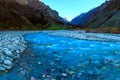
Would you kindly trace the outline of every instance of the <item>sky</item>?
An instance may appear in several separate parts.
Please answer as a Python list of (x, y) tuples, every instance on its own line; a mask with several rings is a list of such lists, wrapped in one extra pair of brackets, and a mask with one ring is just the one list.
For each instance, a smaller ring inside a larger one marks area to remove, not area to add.
[(106, 1), (104, 0), (42, 0), (42, 2), (46, 3), (44, 4), (51, 6), (49, 7), (57, 11), (58, 11), (59, 15), (64, 18), (68, 18), (66, 19), (70, 20), (79, 15), (82, 13), (87, 12), (92, 9), (100, 5)]

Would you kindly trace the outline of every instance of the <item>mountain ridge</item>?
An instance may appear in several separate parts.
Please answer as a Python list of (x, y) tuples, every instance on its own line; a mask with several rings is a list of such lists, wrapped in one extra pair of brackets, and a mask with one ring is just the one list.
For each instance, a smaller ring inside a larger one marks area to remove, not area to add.
[(1, 0), (0, 3), (0, 30), (29, 30), (40, 29), (44, 29), (48, 28), (50, 24), (64, 25), (62, 24), (64, 24), (60, 16), (59, 15), (56, 11), (54, 11), (43, 3), (37, 0), (32, 0), (30, 1), (34, 1), (34, 5), (38, 4), (37, 5), (37, 7), (34, 7), (32, 4), (33, 2), (28, 3), (24, 2), (22, 3), (15, 0)]
[(91, 28), (95, 28), (108, 27), (115, 27), (120, 28), (119, 24), (120, 25), (119, 21), (120, 21), (119, 15), (120, 17), (119, 12), (120, 14), (119, 10), (120, 12), (120, 0), (110, 0), (108, 1), (107, 1), (98, 7), (95, 8), (86, 13), (84, 13), (84, 14), (77, 17), (72, 20), (71, 23), (75, 25), (81, 25), (85, 27)]
[(77, 25), (85, 25), (89, 20), (97, 15), (97, 13), (98, 13), (104, 8), (108, 5), (106, 4), (109, 4), (109, 1), (106, 1), (106, 2), (97, 7), (92, 9), (89, 11), (85, 13), (82, 13), (76, 17), (71, 20), (71, 23)]

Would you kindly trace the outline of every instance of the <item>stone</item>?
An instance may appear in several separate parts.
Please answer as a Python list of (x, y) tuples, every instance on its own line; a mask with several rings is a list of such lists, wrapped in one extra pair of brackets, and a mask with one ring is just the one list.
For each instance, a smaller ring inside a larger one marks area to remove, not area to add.
[(54, 70), (56, 69), (51, 69), (52, 72), (56, 71)]
[(18, 50), (16, 50), (16, 53), (20, 53), (20, 51)]
[(53, 61), (58, 62), (62, 61), (59, 59), (61, 58), (57, 58)]
[(89, 70), (88, 73), (89, 75), (93, 75), (95, 73), (91, 70)]
[(42, 77), (45, 78), (46, 76), (47, 75), (43, 74)]
[(13, 53), (9, 50), (7, 49), (3, 51), (5, 52), (4, 53), (9, 56), (12, 56)]
[(115, 64), (114, 63), (115, 67), (120, 68), (120, 64)]
[(6, 69), (11, 69), (12, 67), (12, 65), (3, 65), (5, 64), (1, 65)]
[(5, 73), (8, 73), (10, 71), (6, 70), (5, 69)]
[(0, 66), (0, 71), (5, 71), (6, 69), (4, 67)]
[(26, 49), (22, 46), (18, 46), (19, 51), (22, 52)]
[(25, 76), (27, 72), (26, 70), (21, 70), (20, 72), (22, 76)]
[(3, 62), (3, 60), (0, 60), (0, 64), (4, 63)]
[(31, 79), (32, 80), (36, 80), (36, 78), (32, 76)]
[(56, 63), (54, 62), (50, 62), (50, 65), (54, 65)]
[(9, 60), (4, 60), (4, 64), (8, 65), (12, 65), (12, 62)]
[(12, 45), (14, 44), (9, 44), (7, 47), (8, 49), (13, 51), (18, 49), (15, 47), (17, 46)]
[(13, 61), (13, 57), (10, 57), (6, 56), (4, 60), (8, 60), (12, 62)]
[(4, 32), (0, 34), (0, 70), (1, 70), (11, 69), (13, 66), (13, 61), (18, 58), (20, 58), (19, 46), (22, 47), (22, 52), (25, 48), (25, 44), (23, 43), (24, 41), (23, 37), (21, 35), (23, 34), (18, 34), (14, 33), (16, 34), (11, 33), (13, 34), (9, 33), (4, 33)]
[(73, 71), (69, 71), (70, 76), (71, 75), (74, 75), (76, 73)]
[(78, 76), (81, 76), (82, 74), (83, 73), (78, 73)]
[(60, 74), (65, 77), (68, 75), (65, 73)]
[(42, 63), (40, 62), (38, 62), (38, 65), (42, 65)]
[(51, 46), (53, 44), (47, 44), (47, 46)]

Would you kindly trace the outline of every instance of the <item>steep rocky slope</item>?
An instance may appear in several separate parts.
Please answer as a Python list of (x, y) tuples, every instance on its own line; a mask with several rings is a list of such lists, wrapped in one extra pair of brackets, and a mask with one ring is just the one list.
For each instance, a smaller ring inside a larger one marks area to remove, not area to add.
[(90, 19), (95, 17), (101, 10), (102, 12), (102, 8), (103, 10), (107, 5), (108, 4), (110, 3), (107, 1), (100, 6), (93, 9), (86, 13), (83, 13), (76, 17), (71, 21), (72, 24), (79, 25), (85, 25)]
[(86, 24), (86, 26), (91, 27), (119, 27), (120, 29), (120, 0), (111, 0), (107, 6), (103, 9), (101, 9), (103, 10), (99, 13)]
[(55, 11), (51, 9), (43, 3), (37, 0), (27, 0), (29, 1), (25, 0), (0, 0), (0, 30), (26, 30), (41, 29), (46, 29), (49, 25), (50, 24), (56, 24), (60, 25), (64, 23), (63, 22), (61, 18), (62, 17), (59, 17), (58, 13)]
[(93, 9), (87, 13), (81, 15), (72, 20), (73, 25), (74, 24), (81, 25), (87, 27), (94, 28), (109, 27), (115, 27), (120, 28), (120, 16), (119, 18), (120, 14), (120, 0), (109, 0), (111, 1), (107, 1), (100, 6), (94, 9)]
[[(43, 3), (38, 0), (28, 0), (27, 5), (33, 7), (31, 8), (35, 9), (35, 10), (39, 15), (40, 13), (40, 15), (42, 18), (47, 20), (53, 23), (54, 23), (54, 20), (61, 22), (59, 21), (62, 21), (62, 19), (59, 15), (57, 11), (53, 10), (48, 6), (47, 6)], [(53, 20), (51, 20), (52, 18)]]

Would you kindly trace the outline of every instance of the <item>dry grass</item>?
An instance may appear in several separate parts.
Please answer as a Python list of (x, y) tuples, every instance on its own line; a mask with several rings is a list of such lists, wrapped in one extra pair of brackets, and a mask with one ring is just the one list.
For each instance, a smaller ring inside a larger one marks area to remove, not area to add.
[(120, 28), (112, 27), (106, 27), (102, 28), (77, 28), (74, 30), (86, 30), (86, 32), (95, 32), (98, 33), (96, 32), (105, 33), (113, 33), (117, 34), (120, 33)]

